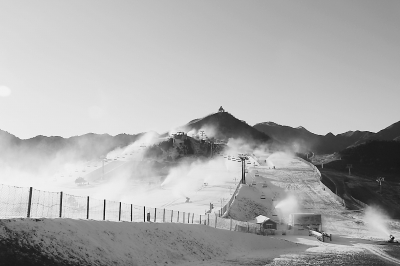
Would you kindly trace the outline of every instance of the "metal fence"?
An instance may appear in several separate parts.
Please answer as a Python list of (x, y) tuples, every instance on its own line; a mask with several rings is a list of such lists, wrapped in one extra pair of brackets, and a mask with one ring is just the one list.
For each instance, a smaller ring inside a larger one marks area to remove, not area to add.
[(241, 185), (241, 183), (240, 181), (237, 185), (235, 190), (230, 199), (221, 209), (219, 213), (220, 216), (225, 217), (228, 215), (229, 215), (229, 210), (234, 200), (235, 199), (236, 199), (237, 194)]
[(142, 206), (119, 202), (106, 200), (102, 200), (81, 196), (77, 196), (61, 192), (51, 192), (39, 190), (32, 188), (19, 187), (0, 184), (0, 219), (15, 218), (61, 218), (86, 219), (112, 221), (141, 222), (168, 223), (200, 224), (220, 229), (260, 234), (261, 225), (220, 217), (217, 213), (199, 214), (187, 212)]

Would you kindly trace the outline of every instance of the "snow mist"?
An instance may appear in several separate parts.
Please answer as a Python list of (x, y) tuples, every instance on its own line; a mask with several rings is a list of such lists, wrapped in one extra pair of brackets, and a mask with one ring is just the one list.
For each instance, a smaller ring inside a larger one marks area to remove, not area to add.
[(299, 209), (298, 201), (296, 197), (292, 194), (289, 194), (286, 198), (279, 202), (278, 203), (275, 207), (275, 208), (280, 210), (285, 217), (286, 217), (291, 213), (297, 212)]
[(390, 233), (387, 222), (388, 222), (389, 217), (387, 216), (377, 208), (372, 207), (368, 206), (365, 212), (364, 220), (372, 236), (379, 237), (381, 237), (385, 239), (388, 239)]

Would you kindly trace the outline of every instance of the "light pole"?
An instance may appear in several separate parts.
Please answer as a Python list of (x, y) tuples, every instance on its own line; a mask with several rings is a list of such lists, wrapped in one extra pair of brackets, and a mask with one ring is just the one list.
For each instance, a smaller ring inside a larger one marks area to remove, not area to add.
[(384, 177), (379, 177), (375, 180), (379, 183), (380, 189), (380, 195), (381, 193), (382, 185), (381, 187), (383, 180), (384, 182)]

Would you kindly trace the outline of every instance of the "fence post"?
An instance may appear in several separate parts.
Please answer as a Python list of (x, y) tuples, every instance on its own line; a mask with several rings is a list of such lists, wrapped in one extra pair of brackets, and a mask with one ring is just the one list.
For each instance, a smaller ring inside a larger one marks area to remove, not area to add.
[(155, 207), (154, 218), (154, 222), (156, 222), (156, 209)]
[(230, 232), (232, 229), (232, 218), (230, 218)]
[(179, 223), (179, 212), (178, 210), (177, 223)]
[(119, 202), (119, 221), (121, 221), (121, 202)]
[(131, 203), (131, 208), (130, 212), (131, 211), (130, 215), (131, 219), (131, 223), (133, 220), (133, 206)]
[(163, 224), (165, 221), (165, 207), (163, 210)]
[(249, 223), (247, 221), (247, 233), (249, 233)]
[(31, 186), (29, 192), (28, 204), (27, 217), (30, 218), (31, 209), (32, 197), (33, 188)]
[(105, 220), (106, 216), (106, 199), (104, 199), (103, 215), (103, 220)]
[(61, 219), (62, 215), (62, 205), (63, 197), (63, 193), (61, 190), (60, 195), (60, 207), (59, 216)]
[(89, 219), (89, 196), (87, 196), (87, 219)]
[(143, 221), (146, 222), (146, 214), (145, 207), (144, 205), (143, 212)]
[(194, 216), (194, 212), (192, 215), (192, 223), (193, 225)]
[(199, 224), (201, 224), (201, 216), (200, 214), (200, 218), (199, 221), (200, 219)]
[(217, 220), (218, 216), (216, 214), (215, 216), (215, 228), (217, 228)]
[(207, 224), (209, 227), (209, 215), (208, 213)]
[(171, 224), (173, 221), (173, 211), (172, 209), (171, 218)]

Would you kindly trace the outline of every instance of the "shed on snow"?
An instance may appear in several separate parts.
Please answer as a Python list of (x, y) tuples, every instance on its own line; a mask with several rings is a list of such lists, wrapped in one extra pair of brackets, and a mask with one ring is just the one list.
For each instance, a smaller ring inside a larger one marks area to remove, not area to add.
[(265, 229), (277, 229), (277, 222), (276, 222), (265, 216), (261, 215), (260, 215), (255, 218), (257, 224), (259, 224)]

